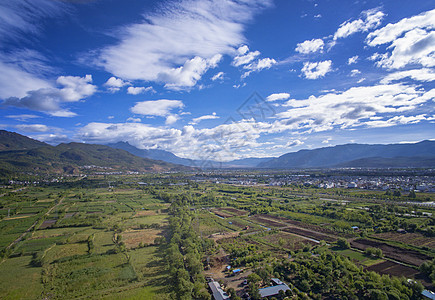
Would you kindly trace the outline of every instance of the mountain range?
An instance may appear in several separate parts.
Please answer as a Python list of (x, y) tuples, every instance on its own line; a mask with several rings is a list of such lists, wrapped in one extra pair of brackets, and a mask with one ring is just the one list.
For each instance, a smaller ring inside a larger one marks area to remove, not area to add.
[(372, 145), (364, 144), (348, 144), (309, 150), (302, 150), (292, 153), (288, 153), (257, 165), (258, 168), (282, 169), (295, 168), (317, 168), (340, 167), (377, 167), (381, 168), (392, 167), (435, 167), (435, 141), (423, 141), (418, 143), (400, 144), (387, 144), (389, 145), (377, 144)]
[(0, 130), (0, 174), (8, 174), (16, 172), (49, 173), (78, 173), (81, 167), (90, 166), (115, 170), (144, 171), (176, 171), (191, 170), (195, 168), (280, 169), (366, 167), (375, 168), (406, 167), (422, 168), (435, 167), (435, 141), (424, 141), (416, 143), (382, 145), (384, 144), (348, 144), (294, 152), (285, 154), (274, 158), (248, 158), (224, 162), (194, 160), (179, 157), (168, 151), (157, 149), (139, 149), (126, 142), (122, 142), (106, 145), (75, 143), (61, 144), (54, 146), (35, 140), (17, 133)]
[(166, 162), (136, 156), (124, 150), (116, 149), (103, 145), (76, 143), (60, 144), (56, 146), (52, 146), (47, 144), (16, 133), (0, 130), (0, 174), (6, 175), (19, 172), (44, 173), (78, 173), (81, 168), (107, 169), (121, 171), (175, 171), (190, 170), (191, 168)]

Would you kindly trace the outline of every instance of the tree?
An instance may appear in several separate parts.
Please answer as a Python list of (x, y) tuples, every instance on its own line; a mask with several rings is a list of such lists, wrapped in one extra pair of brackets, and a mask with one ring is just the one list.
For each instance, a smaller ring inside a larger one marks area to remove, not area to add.
[(348, 249), (350, 248), (350, 244), (346, 239), (342, 238), (340, 238), (337, 242), (337, 246), (341, 248), (342, 249)]

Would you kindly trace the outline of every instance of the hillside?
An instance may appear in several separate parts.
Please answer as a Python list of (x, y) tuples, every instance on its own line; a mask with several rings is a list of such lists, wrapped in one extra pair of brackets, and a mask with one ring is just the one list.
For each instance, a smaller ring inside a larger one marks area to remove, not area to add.
[(16, 133), (3, 130), (0, 130), (0, 151), (13, 150), (21, 150), (32, 149), (45, 146), (48, 146), (48, 144), (44, 143)]
[(24, 139), (19, 134), (11, 133), (10, 141), (18, 140), (16, 144), (11, 143), (9, 148), (14, 150), (6, 150), (0, 151), (0, 173), (7, 174), (18, 172), (47, 173), (78, 173), (80, 169), (86, 166), (89, 168), (116, 170), (143, 171), (171, 171), (186, 170), (190, 168), (161, 161), (138, 157), (126, 151), (102, 145), (76, 143), (62, 144), (54, 147), (40, 142), (43, 146), (38, 147), (19, 149), (23, 145), (37, 145), (37, 143), (23, 143)]
[[(400, 167), (413, 167), (417, 156), (421, 167), (428, 167), (433, 166), (429, 160), (435, 158), (435, 142), (431, 141), (423, 141), (415, 144), (395, 144), (383, 145), (349, 144), (322, 148), (311, 150), (301, 150), (297, 152), (285, 154), (277, 158), (259, 164), (258, 168), (274, 168), (278, 169), (287, 168), (307, 168), (320, 167), (353, 166), (368, 166), (391, 167), (398, 166), (395, 157), (400, 157)], [(371, 160), (361, 160), (371, 158)]]

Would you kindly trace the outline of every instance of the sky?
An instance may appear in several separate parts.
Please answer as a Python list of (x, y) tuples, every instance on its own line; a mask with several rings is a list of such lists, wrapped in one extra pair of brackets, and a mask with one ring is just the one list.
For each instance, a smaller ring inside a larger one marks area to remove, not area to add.
[(433, 0), (353, 1), (331, 0), (201, 0), (157, 1), (129, 0), (3, 0), (0, 4), (0, 128), (22, 134), (52, 144), (75, 142), (106, 144), (123, 141), (142, 149), (163, 149), (185, 158), (225, 161), (250, 157), (269, 157), (295, 151), (351, 143), (379, 144), (413, 142), (435, 138), (435, 4)]

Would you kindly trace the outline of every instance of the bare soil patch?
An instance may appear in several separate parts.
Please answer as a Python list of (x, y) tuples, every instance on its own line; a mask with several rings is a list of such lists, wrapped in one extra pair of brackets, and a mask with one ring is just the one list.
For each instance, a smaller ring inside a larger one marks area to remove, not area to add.
[(158, 229), (145, 229), (143, 230), (130, 230), (122, 233), (122, 239), (128, 249), (134, 248), (138, 247), (140, 243), (147, 244), (147, 245), (152, 244), (154, 244), (154, 241), (156, 237), (162, 236), (162, 230)]
[(248, 214), (248, 212), (247, 211), (234, 208), (230, 207), (223, 207), (225, 208), (220, 208), (221, 211), (223, 211), (227, 212), (236, 216), (244, 216)]
[(36, 215), (34, 214), (25, 214), (21, 215), (18, 215), (11, 217), (8, 218), (7, 216), (4, 220), (10, 220), (21, 219), (30, 217)]
[(215, 233), (210, 235), (209, 238), (213, 239), (215, 241), (222, 240), (220, 239), (233, 238), (239, 236), (239, 232), (223, 232), (221, 233)]
[(432, 258), (415, 250), (405, 249), (398, 247), (389, 245), (381, 242), (364, 239), (359, 239), (350, 241), (351, 246), (358, 249), (363, 250), (370, 247), (380, 248), (385, 256), (411, 265), (420, 266), (424, 261), (431, 260)]
[(280, 228), (285, 227), (288, 225), (276, 221), (272, 219), (274, 218), (267, 215), (254, 215), (256, 216), (252, 216), (251, 219), (268, 227), (275, 228)]
[(56, 223), (57, 220), (56, 219), (52, 219), (50, 220), (46, 220), (40, 225), (38, 229), (45, 229), (52, 226), (52, 225)]
[(157, 215), (157, 213), (155, 211), (151, 210), (143, 210), (145, 211), (140, 211), (136, 212), (136, 215), (135, 213), (134, 217), (138, 217), (149, 216)]
[(397, 277), (403, 276), (407, 278), (413, 278), (416, 274), (420, 273), (417, 270), (410, 267), (405, 266), (391, 261), (387, 261), (376, 264), (366, 268), (366, 270), (370, 271), (374, 271), (380, 274), (385, 274), (395, 276), (399, 276)]
[(381, 233), (373, 235), (373, 236), (381, 239), (395, 241), (404, 243), (419, 247), (426, 247), (430, 248), (435, 249), (435, 239), (433, 238), (427, 237), (419, 233), (404, 233), (406, 234), (394, 232), (387, 232), (385, 233)]
[(219, 209), (213, 209), (212, 212), (217, 215), (223, 218), (226, 218), (233, 217), (233, 215), (227, 212), (223, 211)]
[(305, 236), (319, 241), (323, 240), (327, 242), (336, 242), (338, 238), (321, 233), (300, 228), (296, 227), (289, 227), (284, 229), (283, 230), (283, 231), (296, 234), (303, 236)]

